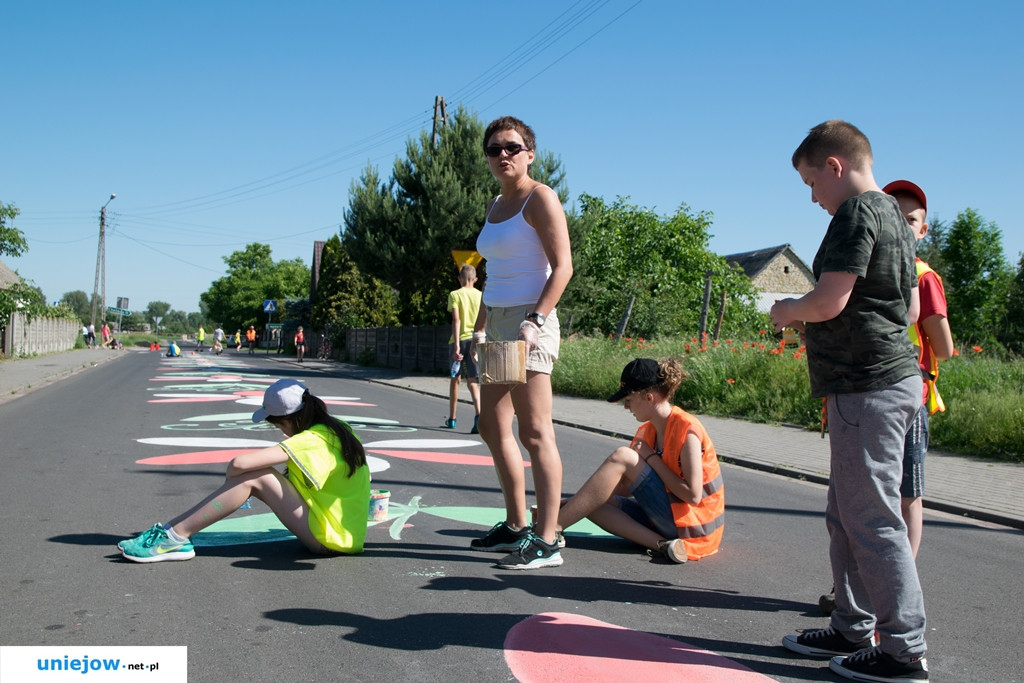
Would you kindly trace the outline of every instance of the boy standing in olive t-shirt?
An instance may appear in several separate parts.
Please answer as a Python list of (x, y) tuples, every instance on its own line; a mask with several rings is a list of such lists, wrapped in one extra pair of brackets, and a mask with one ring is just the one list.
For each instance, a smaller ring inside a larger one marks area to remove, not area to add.
[[(921, 402), (922, 380), (907, 328), (918, 316), (917, 281), (914, 262), (914, 238), (894, 199), (882, 192), (873, 178), (871, 145), (861, 131), (847, 122), (831, 120), (814, 127), (794, 153), (791, 162), (811, 191), (811, 198), (833, 217), (812, 266), (817, 285), (805, 296), (778, 301), (770, 311), (775, 327), (805, 328), (811, 393), (826, 400), (831, 456), (826, 514), (836, 603), (829, 628), (784, 637), (783, 646), (802, 655), (831, 657), (830, 670), (849, 679), (875, 681), (928, 680), (923, 597), (899, 502), (904, 438)], [(872, 647), (876, 629), (881, 637), (878, 647)]]

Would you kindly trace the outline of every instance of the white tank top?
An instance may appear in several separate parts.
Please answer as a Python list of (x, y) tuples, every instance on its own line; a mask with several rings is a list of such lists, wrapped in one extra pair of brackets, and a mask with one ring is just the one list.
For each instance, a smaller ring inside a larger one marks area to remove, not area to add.
[[(535, 229), (525, 221), (523, 212), (532, 195), (532, 190), (519, 212), (512, 217), (499, 223), (489, 221), (489, 212), (482, 230), (477, 239), (477, 251), (486, 259), (487, 276), (482, 298), (484, 305), (494, 307), (509, 307), (536, 304), (552, 270)], [(491, 209), (501, 200), (500, 194)]]

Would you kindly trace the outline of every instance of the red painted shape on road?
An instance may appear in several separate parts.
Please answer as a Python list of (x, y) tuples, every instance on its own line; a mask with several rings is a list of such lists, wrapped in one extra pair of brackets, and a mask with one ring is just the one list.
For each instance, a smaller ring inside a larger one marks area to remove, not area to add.
[(224, 450), (198, 451), (158, 456), (137, 460), (137, 464), (166, 466), (177, 465), (191, 465), (202, 464), (225, 463), (240, 455), (257, 451), (262, 449), (226, 449)]
[(506, 661), (514, 677), (522, 683), (548, 681), (647, 680), (666, 681), (670, 680), (712, 683), (766, 683), (771, 679), (723, 656), (676, 640), (628, 629), (584, 616), (564, 613), (542, 613), (526, 619), (512, 627), (506, 637), (504, 645)]
[[(390, 457), (419, 461), (446, 464), (480, 466), (493, 466), (493, 461), (491, 457), (459, 453), (403, 450), (381, 450), (370, 448), (368, 452)], [(530, 467), (529, 461), (524, 461), (525, 466)]]

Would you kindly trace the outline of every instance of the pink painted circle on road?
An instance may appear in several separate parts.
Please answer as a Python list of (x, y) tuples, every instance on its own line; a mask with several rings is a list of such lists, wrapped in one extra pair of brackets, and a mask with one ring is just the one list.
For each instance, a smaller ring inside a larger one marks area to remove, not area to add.
[(705, 683), (767, 683), (773, 680), (719, 654), (692, 646), (684, 642), (618, 626), (584, 616), (564, 613), (542, 613), (519, 622), (509, 630), (504, 643), (505, 657), (512, 674), (521, 683), (537, 683), (553, 681), (687, 681)]

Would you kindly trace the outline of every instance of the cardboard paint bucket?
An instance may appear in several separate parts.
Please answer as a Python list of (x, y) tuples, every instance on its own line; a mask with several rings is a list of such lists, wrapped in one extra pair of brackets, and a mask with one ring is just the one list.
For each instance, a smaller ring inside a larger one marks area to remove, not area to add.
[(526, 345), (523, 340), (512, 341), (490, 342), (477, 345), (479, 381), (483, 384), (522, 384), (526, 382)]
[(383, 490), (371, 489), (370, 495), (368, 518), (371, 521), (386, 521), (388, 513), (390, 494), (389, 490)]

